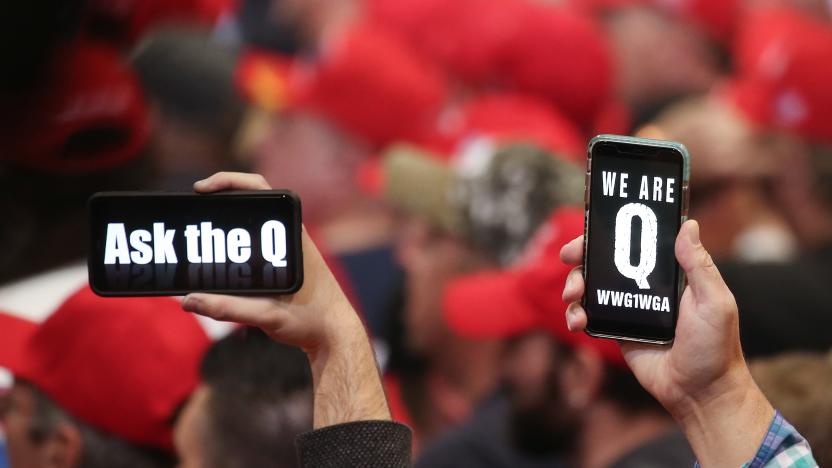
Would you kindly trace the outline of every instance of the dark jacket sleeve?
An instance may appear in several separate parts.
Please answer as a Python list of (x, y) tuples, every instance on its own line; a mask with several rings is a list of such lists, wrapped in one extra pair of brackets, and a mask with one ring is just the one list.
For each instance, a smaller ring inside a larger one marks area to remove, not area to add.
[(390, 421), (360, 421), (330, 426), (302, 434), (297, 439), (300, 467), (305, 468), (340, 468), (344, 467), (367, 468), (411, 468), (411, 451), (412, 435), (409, 427)]

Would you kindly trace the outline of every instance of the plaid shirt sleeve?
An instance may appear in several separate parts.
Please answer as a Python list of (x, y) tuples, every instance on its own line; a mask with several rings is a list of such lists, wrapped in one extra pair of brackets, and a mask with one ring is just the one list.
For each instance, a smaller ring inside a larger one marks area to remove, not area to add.
[(778, 411), (775, 416), (764, 439), (753, 460), (745, 464), (743, 468), (810, 468), (818, 466), (813, 457), (809, 444), (799, 433)]
[[(814, 468), (818, 466), (812, 455), (810, 445), (789, 422), (777, 411), (761, 445), (753, 459), (742, 466), (742, 468)], [(693, 467), (700, 468), (698, 461)]]

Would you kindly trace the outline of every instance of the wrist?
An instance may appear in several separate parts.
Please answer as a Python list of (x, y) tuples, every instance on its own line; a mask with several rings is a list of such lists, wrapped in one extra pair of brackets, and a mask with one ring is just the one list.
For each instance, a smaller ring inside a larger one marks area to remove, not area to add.
[(345, 304), (331, 308), (323, 319), (327, 322), (315, 342), (319, 343), (313, 348), (305, 349), (309, 359), (312, 373), (314, 390), (314, 413), (313, 428), (319, 428), (347, 422), (365, 420), (390, 420), (390, 414), (375, 357), (365, 326), (352, 307), (346, 302)]
[(744, 400), (748, 391), (755, 385), (744, 361), (731, 366), (719, 377), (715, 379), (707, 385), (692, 392), (686, 393), (678, 402), (667, 409), (680, 425), (695, 425), (704, 415), (710, 417), (726, 408), (734, 407), (740, 402)]
[(744, 362), (735, 366), (704, 389), (686, 397), (670, 411), (689, 441), (702, 466), (740, 466), (754, 457), (767, 431), (774, 414), (774, 409), (753, 380)]
[(303, 348), (308, 356), (314, 372), (316, 367), (322, 367), (326, 362), (334, 357), (358, 359), (358, 355), (367, 351), (372, 352), (365, 326), (355, 311), (349, 303), (333, 305), (322, 318), (324, 322), (318, 337), (313, 340), (314, 346)]

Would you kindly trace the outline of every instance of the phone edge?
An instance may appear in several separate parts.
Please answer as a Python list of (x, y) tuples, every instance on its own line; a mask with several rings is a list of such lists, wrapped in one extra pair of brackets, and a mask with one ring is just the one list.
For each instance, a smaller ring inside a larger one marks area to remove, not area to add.
[(303, 259), (303, 237), (304, 227), (302, 223), (302, 204), (299, 196), (293, 191), (286, 189), (273, 189), (271, 190), (233, 190), (204, 194), (194, 192), (172, 191), (101, 191), (93, 193), (86, 201), (86, 211), (88, 230), (92, 233), (92, 205), (95, 199), (111, 196), (149, 197), (168, 196), (247, 196), (256, 195), (263, 196), (280, 194), (288, 196), (296, 206), (296, 223), (300, 227), (294, 235), (296, 244), (300, 246), (298, 263), (299, 265), (297, 279), (291, 287), (286, 289), (250, 290), (212, 290), (208, 291), (198, 290), (154, 291), (144, 291), (139, 293), (118, 291), (114, 292), (104, 291), (97, 288), (93, 281), (92, 267), (93, 235), (88, 235), (88, 250), (86, 258), (87, 270), (87, 283), (92, 291), (98, 296), (106, 298), (131, 297), (176, 297), (194, 293), (221, 294), (232, 295), (251, 296), (286, 295), (297, 293), (303, 286), (305, 278), (305, 271)]
[[(586, 282), (589, 226), (589, 214), (592, 150), (597, 143), (610, 141), (616, 143), (643, 144), (674, 149), (682, 155), (683, 163), (682, 179), (683, 195), (680, 222), (680, 228), (688, 218), (689, 202), (690, 154), (685, 145), (680, 142), (610, 134), (600, 134), (591, 138), (587, 146), (587, 159), (584, 194), (584, 245), (582, 269), (582, 276)], [(595, 338), (600, 338), (660, 345), (671, 345), (675, 339), (675, 327), (673, 337), (667, 340), (644, 338), (595, 332), (586, 327), (583, 332)], [(686, 277), (683, 269), (677, 263), (679, 274), (677, 284), (677, 309), (676, 324), (678, 324), (678, 310), (686, 282)], [(586, 311), (586, 294), (581, 300), (581, 305)]]

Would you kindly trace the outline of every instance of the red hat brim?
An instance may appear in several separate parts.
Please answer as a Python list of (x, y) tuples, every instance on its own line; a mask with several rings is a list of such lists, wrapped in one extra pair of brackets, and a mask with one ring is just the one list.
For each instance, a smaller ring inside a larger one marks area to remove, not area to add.
[(524, 333), (540, 325), (540, 319), (533, 306), (527, 302), (521, 293), (519, 285), (520, 277), (518, 272), (490, 271), (457, 279), (451, 282), (446, 288), (443, 295), (443, 311), (446, 322), (453, 332), (469, 338), (506, 338)]
[(37, 324), (19, 317), (2, 312), (0, 312), (0, 367), (5, 367), (12, 371), (20, 367), (21, 362), (25, 347), (28, 341), (37, 329)]

